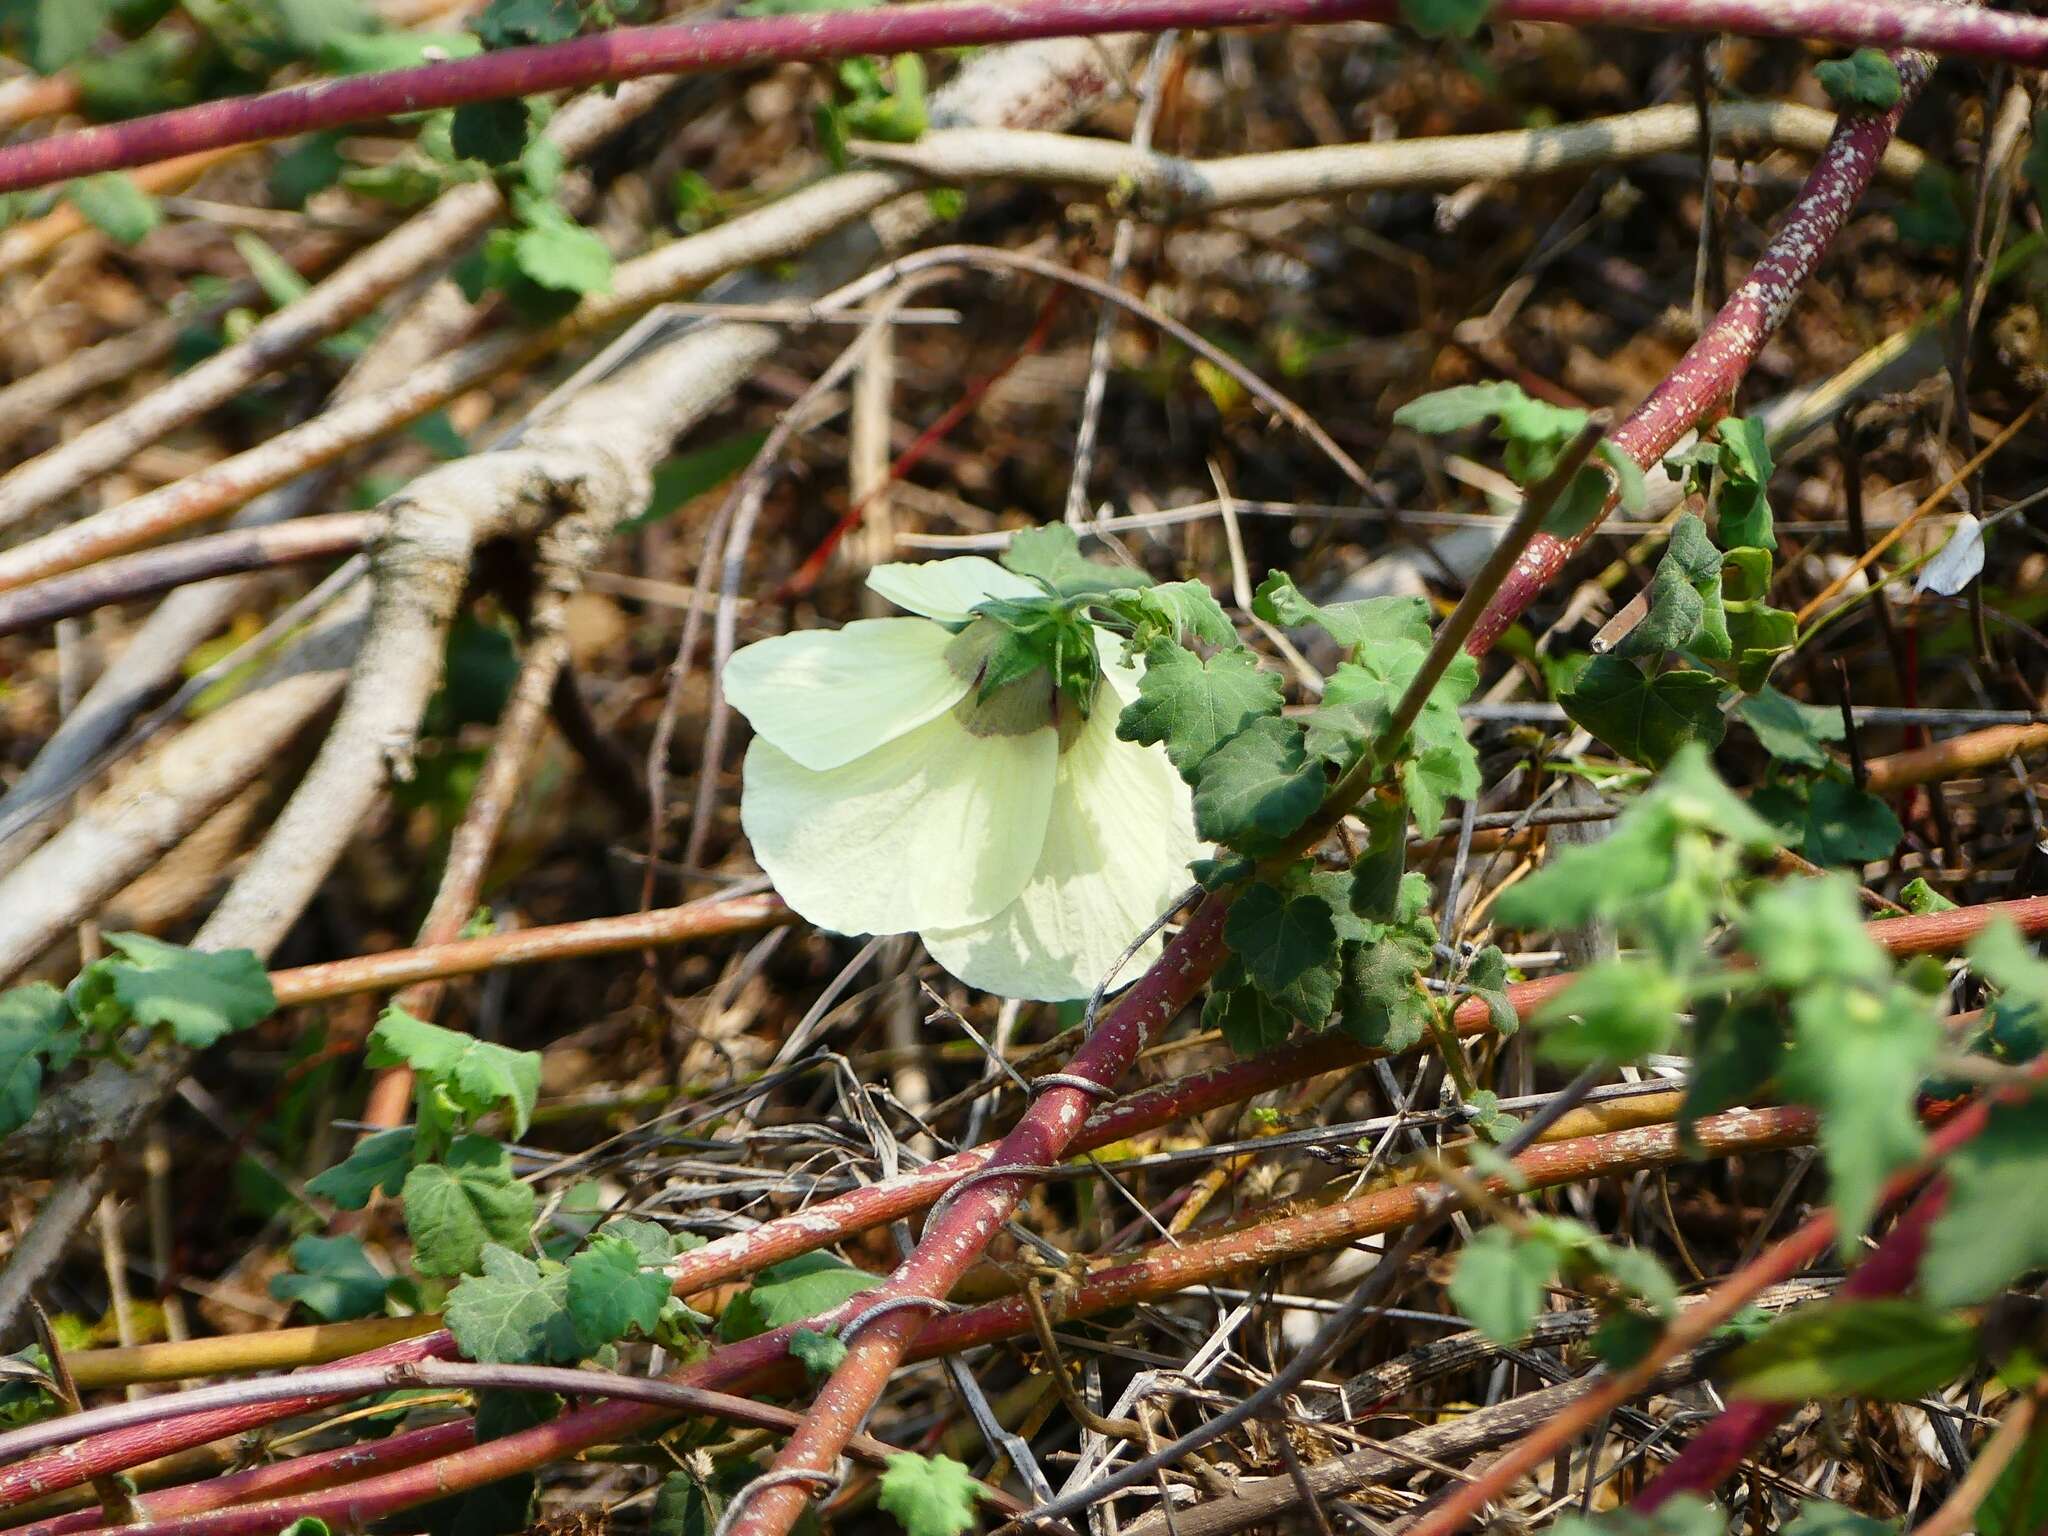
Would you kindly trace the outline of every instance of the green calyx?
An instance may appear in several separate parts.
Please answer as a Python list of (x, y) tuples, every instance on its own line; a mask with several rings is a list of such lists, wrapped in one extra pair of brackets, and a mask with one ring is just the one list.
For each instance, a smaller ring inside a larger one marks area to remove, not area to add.
[(958, 708), (966, 728), (980, 735), (1014, 735), (1054, 725), (1077, 724), (1089, 716), (1102, 675), (1093, 626), (1082, 614), (1080, 600), (1050, 597), (989, 600), (973, 610), (977, 616), (959, 633), (948, 652), (948, 664), (975, 687)]

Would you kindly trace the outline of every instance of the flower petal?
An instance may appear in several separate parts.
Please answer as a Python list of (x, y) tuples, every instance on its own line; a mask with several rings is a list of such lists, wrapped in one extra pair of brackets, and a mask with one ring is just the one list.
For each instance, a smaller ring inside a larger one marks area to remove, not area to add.
[[(1118, 710), (1105, 694), (1061, 763), (1042, 855), (1017, 900), (988, 922), (920, 932), (928, 950), (940, 965), (972, 986), (1008, 997), (1054, 1001), (1089, 996), (1130, 944), (1189, 882), (1186, 864), (1205, 850), (1194, 832), (1189, 791), (1160, 749), (1119, 741), (1114, 734)], [(1118, 972), (1117, 985), (1133, 982), (1164, 945), (1157, 934)]]
[(890, 618), (854, 621), (837, 630), (800, 630), (751, 644), (732, 655), (721, 678), (726, 698), (746, 717), (756, 732), (806, 769), (823, 770), (841, 766), (926, 723), (952, 708), (968, 691), (969, 681), (955, 675), (944, 658), (953, 636), (941, 626), (921, 619)]
[(943, 922), (982, 921), (1012, 903), (1040, 858), (1056, 777), (1057, 735), (1051, 728), (1009, 737), (972, 737), (949, 712), (853, 761), (820, 773), (804, 768), (766, 739), (757, 737), (746, 757), (741, 820), (760, 864), (791, 908), (821, 927), (844, 933), (897, 933)]
[(869, 571), (866, 586), (899, 606), (924, 617), (946, 623), (962, 623), (970, 618), (973, 607), (993, 597), (1028, 597), (1045, 595), (1037, 584), (982, 556), (966, 556), (931, 562), (882, 564)]

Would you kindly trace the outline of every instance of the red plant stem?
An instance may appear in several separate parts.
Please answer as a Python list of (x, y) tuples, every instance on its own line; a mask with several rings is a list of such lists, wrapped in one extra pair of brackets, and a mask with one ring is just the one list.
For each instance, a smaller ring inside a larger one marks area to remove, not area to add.
[[(648, 1429), (673, 1413), (637, 1404), (607, 1403), (436, 1460), (316, 1495), (222, 1509), (209, 1514), (101, 1528), (93, 1536), (266, 1536), (305, 1516), (350, 1529)], [(1077, 1317), (1123, 1307), (1393, 1230), (1418, 1218), (1435, 1188), (1408, 1183), (1377, 1190), (1348, 1201), (1291, 1215), (1199, 1243), (1163, 1244), (1093, 1273), (1075, 1289), (1063, 1315)], [(1642, 1127), (1535, 1146), (1515, 1161), (1527, 1186), (1539, 1188), (1666, 1165), (1694, 1153), (1673, 1125)], [(785, 1344), (801, 1323), (721, 1348), (670, 1379), (697, 1388), (753, 1393), (798, 1383)], [(907, 1356), (922, 1360), (1028, 1334), (1033, 1327), (1025, 1301), (1014, 1296), (939, 1319), (914, 1318)], [(1732, 1112), (1702, 1120), (1696, 1128), (1700, 1148), (1710, 1155), (1725, 1156), (1802, 1144), (1812, 1136), (1815, 1118), (1804, 1109), (1775, 1108)], [(876, 1298), (870, 1291), (828, 1314), (828, 1321), (849, 1319)], [(54, 1536), (47, 1525), (26, 1528), (21, 1536)], [(1505, 1181), (1489, 1180), (1490, 1187), (1505, 1193)]]
[(884, 481), (857, 498), (816, 547), (771, 596), (771, 603), (787, 603), (808, 594), (824, 571), (835, 549), (859, 522), (869, 503), (901, 479), (961, 422), (974, 412), (990, 389), (1010, 373), (1019, 362), (1042, 351), (1069, 290), (1056, 286), (1045, 299), (1034, 327), (1020, 346), (997, 369), (971, 382), (961, 396), (922, 431), (889, 466)]
[[(671, 1272), (680, 1294), (700, 1291), (924, 1209), (963, 1175), (986, 1165), (996, 1149), (986, 1144), (727, 1237), (680, 1256)], [(1134, 1094), (1094, 1116), (1076, 1137), (1073, 1152), (1088, 1151), (1326, 1072), (1358, 1064), (1380, 1054), (1339, 1034), (1309, 1036), (1279, 1049)], [(312, 1398), (222, 1411), (199, 1419), (115, 1432), (0, 1470), (0, 1510), (200, 1444), (311, 1411), (332, 1401)], [(2029, 936), (2048, 931), (2048, 896), (1874, 922), (1866, 930), (1894, 957), (1959, 949), (1993, 921), (2010, 920)], [(453, 1355), (453, 1340), (443, 1331), (406, 1340), (338, 1362), (355, 1365)], [(1517, 984), (1508, 993), (1518, 1012), (1527, 1015), (1572, 979), (1562, 976)], [(1460, 1034), (1483, 1034), (1491, 1025), (1484, 1004), (1470, 999), (1453, 1016)], [(307, 996), (325, 995), (315, 966), (277, 975), (303, 977)]]
[[(1643, 1392), (1664, 1362), (1699, 1344), (1758, 1292), (1792, 1276), (1820, 1255), (1836, 1236), (1835, 1215), (1829, 1208), (1720, 1284), (1704, 1302), (1682, 1315), (1635, 1366), (1608, 1379), (1501, 1454), (1474, 1478), (1450, 1491), (1442, 1503), (1409, 1528), (1406, 1536), (1452, 1536), (1523, 1476), (1544, 1463), (1609, 1412)], [(1906, 1195), (1933, 1167), (1985, 1129), (1993, 1102), (2023, 1102), (2048, 1076), (2048, 1056), (2028, 1068), (2023, 1079), (1978, 1096), (1951, 1114), (1932, 1135), (1921, 1162), (1888, 1178), (1880, 1202), (1884, 1206)], [(1940, 1210), (1938, 1194), (1904, 1219), (1893, 1256), (1883, 1259), (1887, 1269), (1906, 1256), (1916, 1271), (1925, 1226)], [(1770, 1425), (1755, 1415), (1747, 1421), (1761, 1435)], [(1866, 1263), (1880, 1262), (1884, 1244)]]
[[(302, 1455), (129, 1498), (137, 1520), (158, 1521), (296, 1493), (313, 1492), (412, 1466), (471, 1447), (475, 1443), (473, 1421), (465, 1418), (390, 1435), (386, 1438)], [(103, 1509), (95, 1505), (10, 1530), (10, 1536), (64, 1536), (96, 1528), (106, 1518)]]
[[(17, 190), (230, 145), (250, 143), (429, 109), (660, 75), (1045, 38), (1161, 30), (1401, 19), (1399, 0), (974, 0), (958, 5), (923, 4), (619, 29), (555, 44), (507, 50), (223, 100), (0, 148), (0, 191)], [(1494, 19), (1822, 40), (1849, 45), (1906, 46), (2027, 66), (2048, 62), (2048, 22), (2018, 15), (1960, 10), (1926, 0), (1496, 0)]]
[[(1691, 428), (1724, 409), (1759, 352), (1781, 324), (1870, 181), (1904, 113), (1933, 70), (1933, 61), (1923, 54), (1907, 53), (1892, 57), (1904, 88), (1900, 102), (1888, 112), (1844, 116), (1763, 255), (1673, 371), (1613, 434), (1612, 443), (1648, 474)], [(1480, 656), (1532, 602), (1595, 531), (1614, 501), (1612, 496), (1602, 514), (1569, 539), (1539, 532), (1478, 622), (1467, 648)], [(1949, 9), (1949, 16), (1989, 22), (1990, 14)]]
[[(1794, 1404), (1737, 1398), (1689, 1442), (1684, 1451), (1635, 1496), (1629, 1507), (1647, 1514), (1682, 1492), (1705, 1495), (1732, 1473), (1762, 1440), (1793, 1411)], [(1880, 1245), (1848, 1279), (1837, 1294), (1844, 1299), (1870, 1299), (1900, 1295), (1911, 1283), (1925, 1247), (1928, 1231), (1945, 1201), (1946, 1188), (1939, 1183), (1922, 1193)]]
[[(1221, 961), (1227, 898), (1209, 895), (1158, 961), (1093, 1029), (1058, 1076), (1110, 1086), (1197, 993)], [(874, 1405), (927, 1316), (912, 1307), (882, 1315), (859, 1329), (771, 1468), (816, 1470), (828, 1475)], [(881, 1288), (861, 1298), (863, 1307), (893, 1296), (945, 1299), (1034, 1183), (1034, 1175), (1023, 1172), (978, 1180), (928, 1219), (914, 1250)], [(989, 1161), (995, 1168), (1027, 1170), (1056, 1162), (1068, 1153), (1087, 1118), (1090, 1094), (1062, 1082), (1040, 1088), (1020, 1120), (998, 1145)], [(762, 1486), (720, 1536), (778, 1536), (800, 1517), (816, 1490), (787, 1480)]]

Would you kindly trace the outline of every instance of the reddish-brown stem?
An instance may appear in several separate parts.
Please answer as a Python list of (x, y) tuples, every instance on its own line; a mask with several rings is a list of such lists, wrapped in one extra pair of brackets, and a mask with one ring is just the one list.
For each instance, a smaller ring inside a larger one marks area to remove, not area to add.
[[(1903, 114), (1931, 73), (1932, 61), (1922, 53), (1894, 55), (1903, 89), (1900, 103), (1888, 112), (1845, 116), (1759, 260), (1676, 367), (1614, 433), (1611, 442), (1648, 474), (1689, 430), (1719, 412), (1731, 398), (1766, 341), (1775, 333), (1843, 226), (1875, 172)], [(1481, 655), (1555, 577), (1599, 525), (1597, 518), (1569, 539), (1539, 533), (1476, 627), (1468, 648)], [(1956, 9), (1950, 15), (1990, 21), (1989, 15)]]
[[(687, 1295), (925, 1209), (960, 1177), (987, 1164), (995, 1148), (985, 1145), (827, 1201), (680, 1256), (672, 1270), (677, 1289)], [(1318, 1074), (1357, 1064), (1379, 1054), (1339, 1034), (1306, 1037), (1272, 1052), (1135, 1094), (1093, 1117), (1075, 1140), (1073, 1152), (1091, 1150)], [(219, 1412), (201, 1421), (113, 1433), (0, 1471), (0, 1509), (211, 1440), (252, 1430), (324, 1405), (316, 1399)], [(1894, 956), (1952, 951), (1996, 920), (2010, 920), (2028, 935), (2048, 931), (2048, 896), (1872, 923), (1867, 931)], [(516, 940), (536, 941), (537, 949), (499, 956), (494, 963), (601, 951), (565, 945), (601, 925), (585, 923), (465, 942), (431, 951), (403, 952), (405, 958), (476, 949)], [(411, 971), (347, 986), (334, 985), (335, 968), (362, 966), (362, 960), (275, 973), (280, 995), (303, 1001), (429, 973)], [(359, 1364), (453, 1354), (453, 1339), (439, 1331), (354, 1357), (344, 1363)], [(1511, 987), (1509, 998), (1525, 1016), (1571, 980), (1564, 975)], [(1484, 1033), (1491, 1025), (1484, 1003), (1472, 998), (1458, 1008), (1453, 1023), (1462, 1035)], [(632, 948), (645, 941), (624, 926), (650, 919), (673, 923), (691, 908), (602, 921), (623, 930), (615, 947)], [(736, 899), (774, 904), (765, 897)]]
[[(619, 29), (558, 44), (506, 50), (225, 100), (50, 137), (0, 150), (0, 191), (16, 190), (226, 145), (250, 143), (434, 108), (639, 78), (868, 54), (887, 54), (1054, 37), (1190, 28), (1401, 19), (1400, 0), (979, 0), (959, 5), (930, 4)], [(1852, 45), (1905, 46), (2034, 66), (2048, 59), (2048, 23), (2017, 15), (1956, 10), (1927, 0), (1496, 0), (1495, 19), (1825, 40)]]
[(307, 965), (272, 972), (270, 978), (280, 1006), (289, 1007), (363, 992), (395, 989), (425, 980), (466, 976), (506, 966), (550, 962), (616, 953), (758, 930), (796, 921), (795, 916), (776, 895), (764, 894), (701, 901), (679, 907), (522, 930)]
[[(1680, 1493), (1710, 1493), (1792, 1411), (1793, 1404), (1738, 1398), (1692, 1439), (1683, 1452), (1631, 1501), (1631, 1507), (1648, 1513)], [(1916, 1273), (1928, 1232), (1943, 1203), (1945, 1191), (1939, 1183), (1921, 1194), (1880, 1246), (1858, 1268), (1838, 1293), (1845, 1298), (1873, 1299), (1901, 1294)]]
[[(324, 1493), (103, 1530), (108, 1536), (263, 1536), (308, 1515), (352, 1528), (573, 1454), (582, 1449), (643, 1432), (669, 1415), (658, 1408), (612, 1403), (564, 1415), (547, 1424), (420, 1465)], [(1395, 1229), (1417, 1219), (1437, 1192), (1432, 1186), (1409, 1184), (1378, 1190), (1346, 1202), (1283, 1217), (1201, 1243), (1164, 1244), (1092, 1273), (1066, 1301), (1065, 1316), (1078, 1317), (1123, 1307)], [(1675, 1126), (1638, 1128), (1537, 1146), (1515, 1161), (1527, 1186), (1538, 1188), (1664, 1165), (1693, 1154)], [(681, 1384), (727, 1392), (758, 1392), (795, 1383), (786, 1341), (802, 1323), (722, 1348), (671, 1378)], [(906, 1354), (920, 1360), (1025, 1335), (1032, 1326), (1027, 1304), (1013, 1297), (939, 1319), (914, 1321)], [(1723, 1156), (1801, 1144), (1812, 1135), (1813, 1115), (1801, 1108), (1735, 1111), (1699, 1122), (1699, 1148)], [(843, 1321), (873, 1302), (871, 1291), (816, 1322)], [(56, 1536), (48, 1525), (26, 1528), (30, 1536)]]

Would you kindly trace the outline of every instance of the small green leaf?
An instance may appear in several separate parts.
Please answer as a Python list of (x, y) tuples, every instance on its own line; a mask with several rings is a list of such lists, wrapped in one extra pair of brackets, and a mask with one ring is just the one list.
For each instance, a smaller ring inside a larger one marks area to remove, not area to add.
[(1257, 617), (1284, 628), (1319, 627), (1346, 651), (1364, 648), (1370, 650), (1406, 645), (1426, 651), (1430, 640), (1427, 601), (1419, 597), (1391, 596), (1353, 601), (1330, 606), (1315, 605), (1302, 595), (1286, 572), (1273, 571), (1262, 581), (1253, 598), (1252, 611)]
[(1856, 1252), (1886, 1177), (1918, 1158), (1926, 1139), (1915, 1105), (1917, 1091), (1941, 1042), (1941, 1030), (1925, 998), (1904, 988), (1892, 988), (1882, 996), (1836, 983), (1808, 986), (1793, 1000), (1793, 1042), (1778, 1076), (1785, 1094), (1822, 1112), (1818, 1139), (1829, 1173), (1838, 1218), (1839, 1246), (1845, 1260)]
[(1664, 765), (1682, 748), (1695, 743), (1710, 747), (1718, 744), (1726, 728), (1718, 704), (1725, 685), (1710, 673), (1688, 670), (1648, 675), (1628, 661), (1609, 655), (1596, 657), (1561, 702), (1568, 716), (1610, 747), (1653, 768)]
[(789, 1353), (805, 1365), (808, 1375), (814, 1378), (829, 1377), (846, 1358), (847, 1350), (843, 1342), (830, 1334), (807, 1329), (798, 1329), (790, 1336)]
[(1250, 1057), (1284, 1044), (1293, 1031), (1295, 1021), (1289, 1010), (1244, 980), (1229, 986), (1220, 974), (1203, 1007), (1202, 1027), (1219, 1031), (1229, 1048), (1242, 1057)]
[(479, 1257), (481, 1273), (467, 1276), (450, 1291), (443, 1318), (466, 1358), (480, 1362), (507, 1364), (564, 1363), (580, 1359), (584, 1351), (567, 1306), (567, 1271), (552, 1262), (537, 1263), (504, 1246), (490, 1242), (482, 1246)]
[(344, 1210), (362, 1210), (373, 1193), (381, 1191), (386, 1197), (397, 1195), (412, 1166), (417, 1133), (409, 1126), (365, 1136), (342, 1162), (308, 1179), (307, 1192), (330, 1201)]
[(1889, 856), (1904, 833), (1896, 816), (1880, 798), (1833, 778), (1820, 778), (1805, 784), (1780, 784), (1758, 791), (1751, 803), (1780, 826), (1785, 842), (1818, 866), (1858, 866)]
[(1798, 1309), (1778, 1321), (1763, 1337), (1737, 1351), (1728, 1361), (1727, 1372), (1735, 1391), (1746, 1398), (1785, 1402), (1848, 1396), (1907, 1402), (1966, 1372), (1976, 1357), (1976, 1328), (1966, 1317), (1910, 1299), (1877, 1300), (1835, 1300)]
[(975, 1523), (975, 1504), (986, 1493), (964, 1465), (946, 1456), (929, 1457), (905, 1451), (889, 1456), (880, 1483), (879, 1506), (895, 1518), (908, 1536), (959, 1536)]
[(1463, 38), (1472, 36), (1491, 13), (1494, 0), (1401, 0), (1401, 11), (1404, 20), (1422, 36), (1431, 38), (1454, 37)]
[(452, 151), (459, 158), (476, 160), (491, 166), (507, 165), (519, 159), (527, 143), (529, 128), (528, 111), (524, 100), (514, 97), (467, 103), (455, 108), (450, 129)]
[(63, 994), (47, 982), (35, 982), (0, 993), (0, 1136), (8, 1135), (29, 1121), (38, 1102), (45, 1066), (68, 1062), (75, 1049), (76, 1026)]
[(1561, 1518), (1548, 1528), (1548, 1536), (1728, 1536), (1730, 1519), (1719, 1507), (1696, 1495), (1682, 1494), (1665, 1501), (1647, 1515), (1627, 1506), (1611, 1510), (1591, 1519), (1575, 1516)]
[(1777, 760), (1814, 768), (1827, 768), (1834, 762), (1822, 744), (1842, 739), (1845, 728), (1840, 710), (1802, 704), (1767, 686), (1738, 706), (1737, 712), (1755, 732), (1761, 745)]
[(1330, 907), (1314, 892), (1288, 893), (1261, 881), (1246, 887), (1232, 903), (1227, 914), (1225, 938), (1231, 950), (1239, 956), (1249, 976), (1262, 991), (1277, 998), (1305, 972), (1318, 967), (1335, 967), (1337, 937)]
[(1238, 636), (1226, 613), (1205, 584), (1193, 579), (1112, 593), (1103, 600), (1105, 606), (1135, 626), (1130, 644), (1143, 653), (1162, 639), (1184, 647), (1195, 641), (1221, 650), (1238, 646)]
[(1685, 1002), (1684, 988), (1663, 966), (1644, 960), (1623, 959), (1599, 963), (1580, 973), (1566, 988), (1539, 1007), (1531, 1022), (1542, 1034), (1540, 1052), (1545, 1058), (1576, 1069), (1598, 1063), (1625, 1064), (1666, 1048), (1677, 1030), (1677, 1016)]
[(1458, 1312), (1495, 1343), (1512, 1346), (1526, 1337), (1542, 1307), (1548, 1289), (1557, 1279), (1560, 1257), (1555, 1247), (1545, 1241), (1519, 1238), (1502, 1226), (1494, 1226), (1477, 1233), (1461, 1254), (1449, 1285), (1449, 1295)]
[(359, 1239), (347, 1236), (328, 1238), (310, 1235), (297, 1238), (289, 1249), (294, 1271), (273, 1276), (267, 1287), (273, 1299), (300, 1305), (326, 1323), (373, 1316), (382, 1311), (386, 1295), (396, 1281), (372, 1265)]
[(577, 35), (582, 26), (582, 17), (576, 0), (492, 0), (471, 20), (470, 26), (487, 48), (494, 49), (564, 41)]
[(513, 259), (522, 275), (541, 287), (560, 293), (586, 295), (610, 291), (614, 263), (609, 249), (598, 236), (564, 214), (539, 220), (518, 231), (512, 244)]
[(1278, 678), (1260, 669), (1250, 651), (1226, 650), (1205, 661), (1177, 647), (1159, 643), (1148, 651), (1138, 699), (1125, 708), (1116, 727), (1119, 739), (1148, 745), (1162, 743), (1181, 777), (1196, 783), (1196, 772), (1212, 752), (1256, 722), (1278, 716), (1284, 694)]
[(1039, 582), (1050, 594), (1067, 598), (1115, 593), (1153, 585), (1150, 577), (1135, 568), (1093, 561), (1081, 554), (1077, 536), (1067, 524), (1055, 523), (1017, 532), (999, 562), (1013, 572)]
[(488, 1244), (526, 1244), (535, 1212), (534, 1190), (513, 1178), (508, 1150), (487, 1138), (466, 1135), (452, 1143), (444, 1163), (417, 1165), (405, 1178), (401, 1192), (407, 1228), (414, 1247), (413, 1264), (422, 1274), (448, 1276), (473, 1272)]
[(1377, 941), (1344, 945), (1339, 1025), (1346, 1035), (1367, 1045), (1393, 1053), (1411, 1048), (1423, 1038), (1435, 1013), (1434, 1003), (1420, 984), (1433, 959), (1430, 943), (1419, 935), (1387, 928)]
[(1264, 715), (1253, 720), (1201, 760), (1193, 798), (1196, 827), (1202, 838), (1254, 855), (1275, 851), (1318, 809), (1327, 785), (1322, 765), (1306, 756), (1301, 726), (1291, 721)]
[(624, 1235), (599, 1235), (582, 1251), (570, 1259), (567, 1266), (566, 1302), (582, 1351), (587, 1354), (634, 1333), (649, 1337), (654, 1333), (672, 1287), (662, 1269), (646, 1267), (640, 1251)]
[(155, 198), (143, 191), (130, 176), (120, 172), (105, 172), (68, 182), (63, 196), (100, 232), (121, 246), (133, 246), (157, 227), (163, 217), (161, 207)]
[(513, 1137), (525, 1134), (539, 1090), (541, 1062), (538, 1052), (517, 1051), (415, 1018), (394, 1005), (384, 1011), (370, 1035), (366, 1060), (372, 1068), (404, 1064), (417, 1074), (423, 1087), (429, 1085), (447, 1091), (457, 1109), (473, 1120), (501, 1107), (509, 1112)]
[(1865, 928), (1852, 884), (1841, 876), (1789, 880), (1766, 889), (1754, 899), (1743, 925), (1744, 944), (1767, 983), (1789, 992), (1800, 992), (1821, 981), (1880, 983), (1891, 973), (1890, 959)]
[(138, 1025), (165, 1027), (180, 1045), (202, 1050), (226, 1034), (253, 1026), (277, 1011), (276, 997), (261, 960), (246, 948), (214, 952), (190, 950), (135, 933), (107, 933), (103, 938), (119, 955), (95, 963), (73, 983), (74, 1009), (82, 998), (92, 1008), (110, 1000)]
[(852, 1267), (826, 1252), (811, 1252), (765, 1268), (755, 1276), (754, 1283), (727, 1306), (719, 1322), (719, 1337), (728, 1343), (818, 1316), (841, 1305), (853, 1296), (882, 1284), (881, 1278)]
[(1898, 104), (1902, 97), (1903, 87), (1896, 67), (1884, 52), (1874, 47), (1859, 49), (1847, 59), (1824, 62), (1816, 66), (1816, 77), (1838, 110), (1846, 111), (1854, 109), (1886, 111)]
[(2043, 1167), (2048, 1165), (2048, 1105), (2034, 1098), (2018, 1105), (1994, 1105), (1984, 1130), (1956, 1150), (1944, 1164), (1951, 1192), (1932, 1230), (1920, 1270), (1920, 1293), (1935, 1306), (1963, 1306), (1985, 1301), (2023, 1275), (2048, 1266), (2048, 1215), (2038, 1197)]
[(1668, 652), (1689, 650), (1706, 659), (1726, 659), (1731, 652), (1721, 591), (1722, 558), (1698, 516), (1688, 514), (1678, 519), (1649, 591), (1649, 612), (1615, 651), (1623, 657), (1656, 656)]

